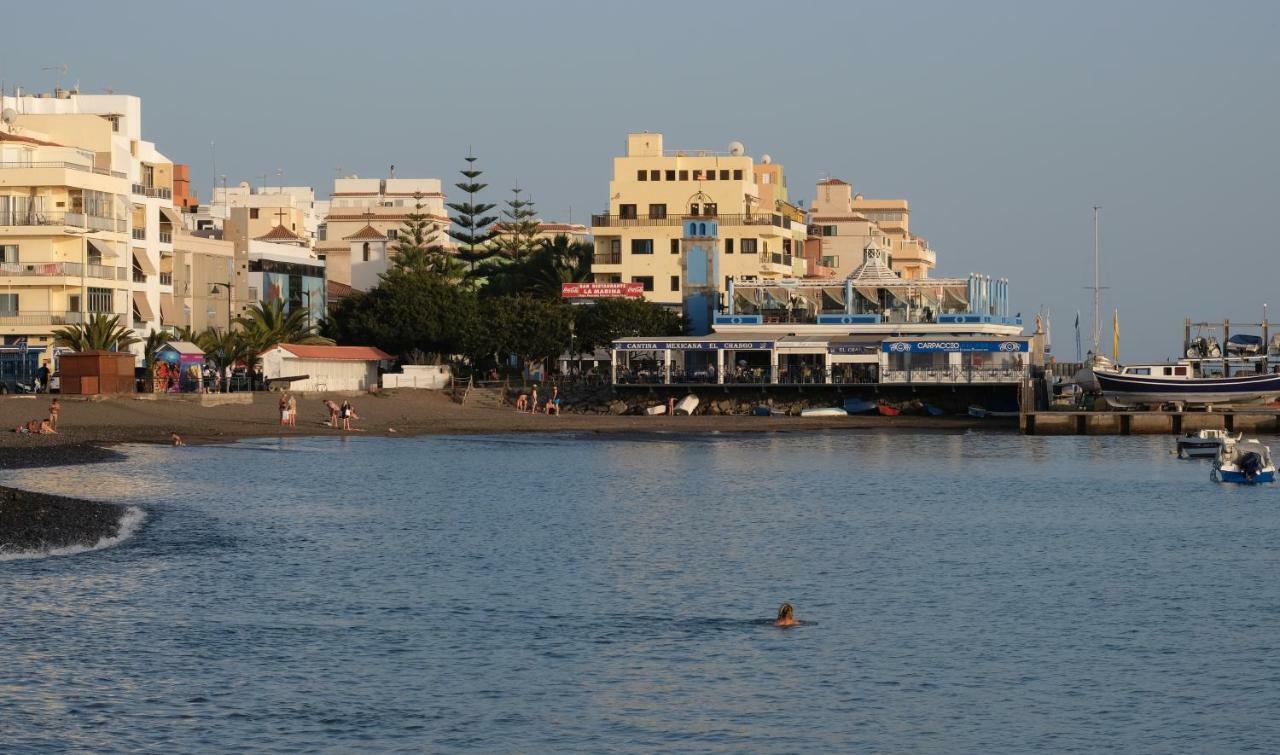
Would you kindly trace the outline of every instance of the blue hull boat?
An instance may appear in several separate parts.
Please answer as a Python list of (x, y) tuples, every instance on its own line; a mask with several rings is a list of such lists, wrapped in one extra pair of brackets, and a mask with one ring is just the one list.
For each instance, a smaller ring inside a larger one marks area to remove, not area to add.
[(859, 414), (877, 411), (877, 404), (857, 398), (845, 399), (844, 406), (845, 411), (849, 414)]
[(1275, 471), (1260, 472), (1255, 477), (1247, 477), (1243, 472), (1235, 471), (1225, 471), (1217, 470), (1218, 479), (1217, 481), (1225, 483), (1248, 484), (1256, 484), (1271, 483), (1275, 481)]

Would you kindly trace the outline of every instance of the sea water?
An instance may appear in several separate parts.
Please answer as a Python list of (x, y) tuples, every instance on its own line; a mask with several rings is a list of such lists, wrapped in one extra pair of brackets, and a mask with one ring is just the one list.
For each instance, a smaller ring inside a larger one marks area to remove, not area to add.
[[(109, 548), (75, 555), (0, 562), (0, 750), (5, 752), (600, 751), (1191, 752), (1276, 751), (1280, 740), (1280, 488), (1213, 485), (1207, 463), (1176, 460), (1169, 437), (1029, 438), (997, 433), (834, 432), (650, 437), (534, 436), (259, 440), (209, 447), (125, 447), (126, 462), (4, 473), (3, 484), (135, 504), (147, 513), (136, 534)], [(780, 630), (767, 621), (789, 600), (806, 626)]]

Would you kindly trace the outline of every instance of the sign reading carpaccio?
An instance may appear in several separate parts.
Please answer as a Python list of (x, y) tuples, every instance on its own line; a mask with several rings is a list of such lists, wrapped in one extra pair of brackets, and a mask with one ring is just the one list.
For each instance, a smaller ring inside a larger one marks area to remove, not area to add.
[(638, 299), (643, 297), (644, 291), (643, 283), (602, 282), (586, 283), (567, 283), (562, 283), (562, 298), (619, 298)]

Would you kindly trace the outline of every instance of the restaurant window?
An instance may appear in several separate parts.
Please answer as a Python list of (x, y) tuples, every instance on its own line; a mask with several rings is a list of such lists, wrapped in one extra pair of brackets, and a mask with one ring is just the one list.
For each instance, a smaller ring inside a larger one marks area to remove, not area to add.
[(740, 169), (735, 169), (733, 172), (733, 180), (743, 180), (743, 171)]
[(679, 170), (679, 180), (684, 181), (689, 180), (689, 170)]
[(670, 252), (673, 254), (680, 254), (680, 239), (674, 238), (670, 240)]
[(665, 181), (676, 181), (676, 170), (665, 170)]
[(652, 292), (654, 289), (654, 280), (653, 276), (632, 276), (631, 281), (633, 283), (639, 283), (643, 285), (643, 290), (647, 292)]
[(631, 239), (631, 254), (645, 254), (649, 255), (653, 254), (653, 239)]
[(734, 239), (730, 238), (726, 238), (724, 242), (724, 254), (734, 254)]
[(646, 181), (648, 174), (646, 170), (637, 170), (637, 181)]
[(649, 219), (665, 219), (667, 216), (667, 209), (665, 204), (649, 204)]
[(652, 181), (660, 181), (661, 170), (649, 170), (649, 179)]
[(619, 204), (619, 217), (622, 219), (636, 219), (637, 215), (637, 206), (634, 204)]
[(741, 253), (746, 254), (753, 254), (757, 253), (757, 239), (751, 238), (745, 238), (741, 240)]
[(720, 180), (730, 180), (730, 171), (727, 169), (722, 169), (719, 176)]
[(88, 299), (89, 311), (93, 313), (111, 313), (113, 308), (113, 292), (111, 289), (90, 287), (88, 290)]
[(670, 278), (672, 292), (678, 292), (680, 289), (680, 276), (676, 275), (672, 275)]

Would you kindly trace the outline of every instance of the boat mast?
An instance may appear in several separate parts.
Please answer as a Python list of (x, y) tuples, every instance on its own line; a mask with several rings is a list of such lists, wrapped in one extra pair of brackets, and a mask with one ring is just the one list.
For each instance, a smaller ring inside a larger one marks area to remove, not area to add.
[(1093, 238), (1094, 244), (1093, 267), (1093, 318), (1092, 351), (1095, 356), (1099, 354), (1100, 342), (1100, 289), (1099, 242), (1098, 226), (1100, 205), (1093, 207)]

